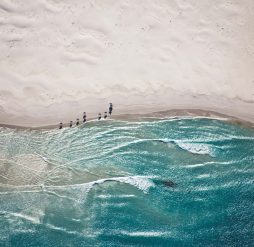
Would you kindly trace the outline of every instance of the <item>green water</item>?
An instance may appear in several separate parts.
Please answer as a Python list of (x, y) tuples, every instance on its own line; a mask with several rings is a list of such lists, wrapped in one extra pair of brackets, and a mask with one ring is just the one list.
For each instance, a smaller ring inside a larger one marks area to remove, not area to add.
[(113, 121), (90, 122), (84, 125), (70, 129), (43, 131), (22, 131), (0, 128), (0, 246), (48, 246), (221, 246), (254, 246), (254, 129), (242, 127), (217, 120), (200, 118), (181, 118), (183, 119), (145, 120), (141, 122)]

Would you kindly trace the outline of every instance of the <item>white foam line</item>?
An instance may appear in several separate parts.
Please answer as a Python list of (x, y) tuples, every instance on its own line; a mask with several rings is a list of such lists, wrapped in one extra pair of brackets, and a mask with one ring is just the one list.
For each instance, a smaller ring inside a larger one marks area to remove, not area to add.
[(135, 144), (144, 142), (148, 141), (152, 141), (155, 139), (134, 139), (133, 141), (127, 142), (110, 149), (111, 150), (108, 150), (104, 151), (101, 155), (97, 156), (99, 155), (90, 156), (84, 159), (85, 158), (83, 158), (76, 160), (73, 161), (63, 166), (69, 165), (79, 160), (91, 160), (98, 159), (105, 156), (111, 154), (109, 153), (114, 153), (115, 151), (125, 147), (127, 147), (132, 144)]
[(38, 224), (40, 223), (39, 219), (37, 219), (33, 217), (19, 213), (10, 213), (8, 214), (19, 218), (21, 218), (27, 220), (33, 223)]
[(208, 178), (211, 177), (211, 174), (201, 174), (195, 177), (198, 179)]
[(77, 235), (82, 237), (86, 236), (84, 237), (88, 237), (84, 234), (82, 234), (78, 232), (74, 231), (70, 231), (62, 227), (55, 226), (51, 224), (47, 223), (49, 224), (42, 224), (49, 228), (53, 230), (61, 231), (62, 232), (72, 235)]
[[(176, 143), (180, 140), (168, 139), (135, 139), (132, 141), (130, 141), (123, 144), (117, 146), (113, 148), (108, 151), (104, 152), (103, 155), (99, 156), (96, 156), (96, 158), (98, 158), (115, 151), (121, 148), (126, 147), (132, 144), (135, 144), (145, 142), (154, 141), (158, 141), (166, 143), (175, 143), (173, 144), (178, 145), (178, 143)], [(91, 159), (95, 158), (92, 156), (93, 157), (89, 157), (88, 160)], [(188, 140), (185, 141), (189, 143), (190, 140), (186, 139)], [(194, 144), (196, 144), (195, 142)]]
[(190, 168), (201, 167), (215, 164), (218, 165), (222, 165), (227, 164), (225, 165), (232, 164), (231, 160), (230, 162), (215, 162), (211, 161), (213, 162), (207, 162), (196, 164), (183, 166), (183, 167)]
[(207, 116), (208, 117), (204, 116), (194, 116), (189, 118), (190, 119), (210, 119), (215, 120), (226, 121), (230, 120), (230, 118), (224, 117), (215, 117), (209, 116), (211, 117)]
[(102, 184), (102, 183), (111, 181), (113, 182), (117, 182), (129, 184), (134, 186), (141, 190), (142, 190), (146, 193), (147, 193), (149, 188), (154, 186), (154, 184), (153, 182), (148, 180), (149, 179), (154, 178), (154, 176), (130, 176), (126, 177), (117, 177), (101, 179), (94, 181), (86, 183), (70, 185), (60, 186), (45, 186), (45, 188), (54, 189), (75, 188), (85, 186), (90, 190), (91, 187), (95, 185)]
[(121, 148), (127, 147), (128, 146), (132, 144), (135, 144), (143, 142), (150, 140), (151, 139), (136, 139), (136, 140), (134, 139), (133, 141), (122, 144), (117, 146), (113, 148), (108, 151), (104, 152), (104, 153), (103, 155), (111, 153)]
[(1, 177), (7, 180), (9, 180), (9, 178), (5, 176), (0, 174)]
[(247, 181), (243, 182), (229, 182), (220, 186), (221, 185), (213, 186), (201, 186), (194, 189), (193, 190), (194, 192), (199, 191), (210, 191), (223, 189), (227, 188), (236, 187), (248, 184), (252, 184), (254, 182), (252, 181)]
[(129, 195), (98, 195), (97, 198), (106, 199), (117, 198), (121, 199), (119, 198), (132, 198), (137, 197), (135, 195), (131, 194)]
[(69, 231), (64, 228), (56, 226), (53, 225), (48, 223), (49, 224), (42, 224), (39, 219), (40, 218), (37, 218), (26, 215), (19, 213), (8, 213), (9, 215), (19, 218), (24, 219), (38, 225), (43, 225), (51, 229), (60, 231), (64, 232), (68, 234), (71, 234), (83, 236), (85, 235), (78, 233), (80, 232), (70, 231)]
[(34, 153), (41, 158), (47, 163), (49, 162), (47, 158), (41, 155), (36, 152)]
[(232, 135), (228, 137), (231, 137), (227, 139), (224, 140), (254, 140), (254, 137), (244, 136), (236, 136)]
[(159, 237), (172, 235), (172, 233), (171, 232), (167, 232), (151, 231), (137, 231), (135, 232), (123, 231), (118, 232), (123, 235), (138, 237)]
[(34, 233), (35, 231), (36, 230), (28, 229), (14, 229), (13, 231), (16, 233), (26, 233), (24, 234), (29, 233)]
[[(163, 117), (140, 117), (143, 118), (151, 118), (157, 120), (155, 119), (161, 120), (156, 122), (176, 121), (181, 120), (198, 119), (208, 119), (215, 120), (226, 121), (230, 119), (231, 118), (221, 117), (215, 117), (209, 116), (211, 117), (207, 116), (208, 117), (204, 116), (179, 116), (175, 115), (177, 116)], [(147, 122), (142, 122), (145, 123)]]
[(127, 205), (127, 203), (122, 203), (124, 202), (120, 203), (113, 203), (105, 202), (107, 203), (103, 203), (102, 206), (105, 207), (123, 207)]

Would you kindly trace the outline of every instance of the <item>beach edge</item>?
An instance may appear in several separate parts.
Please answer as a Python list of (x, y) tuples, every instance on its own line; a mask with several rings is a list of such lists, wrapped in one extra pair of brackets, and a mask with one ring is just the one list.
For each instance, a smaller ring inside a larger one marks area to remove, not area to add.
[[(171, 110), (156, 111), (148, 113), (130, 113), (118, 114), (110, 116), (109, 120), (136, 121), (149, 120), (149, 121), (166, 119), (173, 118), (182, 118), (186, 117), (201, 118), (206, 118), (218, 120), (227, 122), (248, 127), (254, 128), (254, 122), (245, 120), (241, 118), (234, 116), (229, 115), (215, 111), (198, 109), (169, 109)], [(7, 124), (0, 123), (0, 127), (21, 130), (46, 130), (58, 128), (59, 124), (50, 125), (34, 126), (27, 126)], [(98, 118), (88, 118), (86, 122), (90, 122), (95, 120)], [(69, 127), (69, 123), (63, 122), (63, 127)]]

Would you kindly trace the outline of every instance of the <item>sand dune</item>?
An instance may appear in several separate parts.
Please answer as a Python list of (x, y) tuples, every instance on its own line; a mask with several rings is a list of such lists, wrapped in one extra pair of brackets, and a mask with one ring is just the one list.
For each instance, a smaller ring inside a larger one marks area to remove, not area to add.
[(135, 113), (174, 109), (194, 108), (212, 110), (242, 118), (254, 122), (254, 15), (254, 2), (250, 0), (235, 1), (209, 0), (176, 0), (168, 1), (164, 0), (144, 1), (125, 0), (117, 1), (109, 0), (103, 1), (59, 0), (0, 0), (0, 123), (30, 126), (38, 126), (57, 123), (61, 121), (66, 122), (80, 116), (84, 110), (90, 117), (107, 109), (108, 103), (112, 101), (115, 106), (115, 113)]

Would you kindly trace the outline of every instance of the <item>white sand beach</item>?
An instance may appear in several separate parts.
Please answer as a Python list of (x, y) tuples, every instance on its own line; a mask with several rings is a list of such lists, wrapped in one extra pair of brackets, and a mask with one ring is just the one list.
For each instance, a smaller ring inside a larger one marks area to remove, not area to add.
[(0, 123), (25, 126), (40, 126), (68, 122), (82, 116), (83, 111), (87, 112), (88, 117), (95, 117), (98, 113), (107, 110), (109, 101), (114, 103), (114, 114), (143, 113), (174, 109), (200, 109), (219, 112), (254, 122), (254, 0), (201, 0), (154, 0), (150, 1), (118, 0), (86, 0), (0, 0)]

